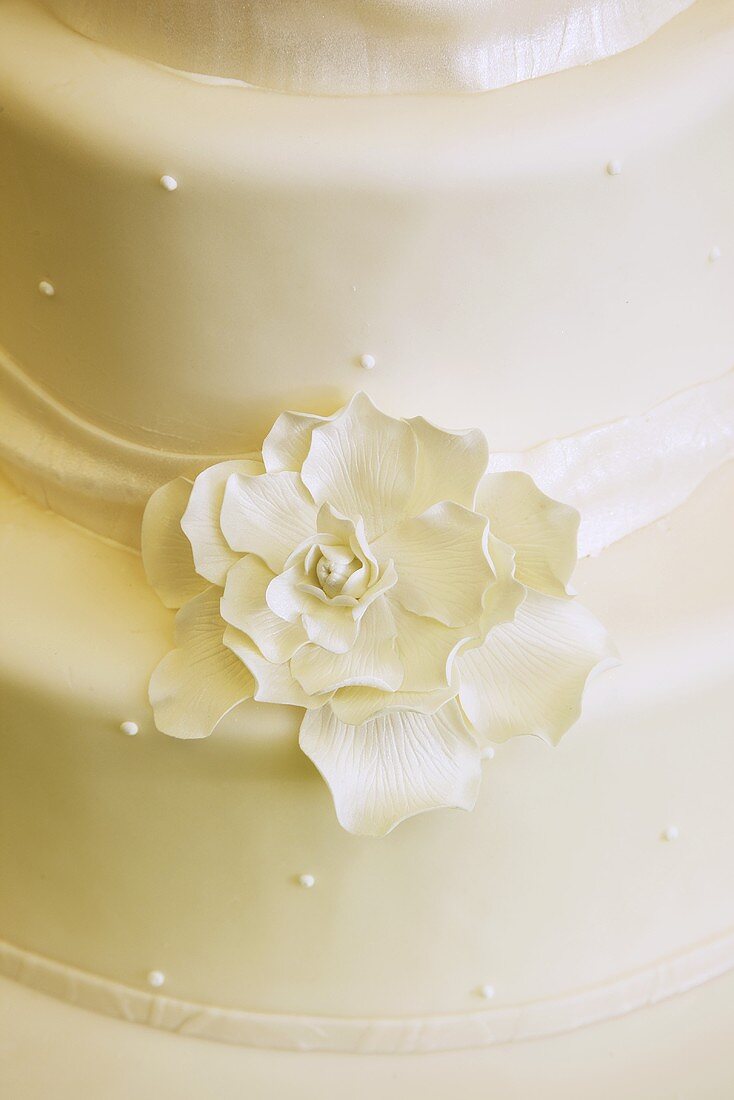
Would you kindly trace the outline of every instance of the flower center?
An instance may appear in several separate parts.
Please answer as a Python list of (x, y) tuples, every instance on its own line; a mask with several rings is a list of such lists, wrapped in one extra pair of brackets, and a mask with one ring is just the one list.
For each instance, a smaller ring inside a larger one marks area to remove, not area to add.
[(316, 574), (321, 588), (328, 597), (334, 597), (341, 593), (345, 583), (360, 566), (360, 562), (354, 557), (347, 561), (333, 558), (323, 555), (316, 565)]

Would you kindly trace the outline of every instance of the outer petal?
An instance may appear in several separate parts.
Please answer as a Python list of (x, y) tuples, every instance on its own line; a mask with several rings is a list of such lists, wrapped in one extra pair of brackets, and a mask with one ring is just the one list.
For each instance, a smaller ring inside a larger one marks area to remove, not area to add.
[(252, 477), (235, 475), (227, 481), (221, 515), (221, 526), (228, 543), (234, 550), (256, 554), (262, 558), (274, 573), (280, 572), (289, 556), (297, 546), (315, 532), (316, 510), (297, 473), (283, 472)]
[(404, 672), (395, 643), (395, 623), (385, 600), (376, 600), (362, 617), (353, 647), (347, 653), (333, 653), (316, 645), (307, 645), (297, 652), (291, 662), (291, 672), (309, 695), (334, 691), (338, 688), (353, 685), (372, 687), (387, 691), (397, 690), (402, 683)]
[(383, 836), (403, 820), (420, 812), (443, 807), (473, 808), (480, 781), (480, 758), (477, 744), (464, 725), (455, 703), (450, 703), (432, 716), (407, 711), (379, 717), (356, 727), (343, 724), (334, 716), (329, 707), (307, 714), (301, 726), (300, 745), (323, 775), (332, 793), (338, 818), (345, 829), (355, 834)]
[(359, 392), (338, 416), (314, 429), (309, 452), (300, 472), (304, 481), (318, 505), (328, 503), (339, 512), (353, 519), (362, 515), (368, 540), (374, 538), (403, 518), (414, 486), (417, 452), (416, 438), (410, 426), (404, 421), (392, 418), (380, 412), (364, 394)]
[(191, 545), (181, 526), (181, 519), (186, 509), (192, 489), (192, 481), (179, 476), (154, 492), (146, 505), (142, 523), (142, 558), (148, 580), (166, 607), (178, 608), (207, 587), (207, 581), (196, 573)]
[(456, 665), (460, 683), (460, 701), (481, 740), (502, 741), (519, 734), (535, 734), (555, 744), (580, 715), (582, 694), (590, 674), (597, 665), (614, 663), (614, 649), (603, 627), (587, 610), (575, 603), (527, 590), (513, 621), (493, 628), (481, 647), (468, 650), (458, 658)]
[(398, 652), (405, 669), (405, 677), (401, 686), (403, 691), (428, 692), (444, 688), (449, 684), (451, 659), (455, 651), (467, 637), (467, 628), (451, 628), (435, 619), (419, 616), (404, 608), (395, 600), (391, 605), (397, 631)]
[(433, 714), (458, 694), (458, 686), (446, 685), (442, 688), (424, 692), (399, 691), (388, 692), (366, 687), (347, 687), (337, 690), (330, 703), (334, 715), (346, 724), (356, 726), (378, 716), (399, 711), (412, 711), (426, 715)]
[(275, 663), (267, 660), (248, 637), (233, 627), (227, 626), (224, 635), (224, 643), (248, 668), (254, 678), (254, 697), (256, 701), (296, 706), (305, 708), (322, 706), (328, 699), (328, 695), (320, 697), (309, 697), (292, 677), (288, 663)]
[(487, 519), (450, 501), (435, 505), (418, 517), (404, 521), (381, 537), (372, 547), (380, 560), (394, 559), (398, 579), (392, 594), (407, 609), (420, 615), (431, 616), (450, 626), (461, 626), (480, 620), (483, 593), (494, 577), (484, 550)]
[(495, 580), (488, 586), (483, 598), (483, 609), (480, 634), (482, 641), (492, 627), (512, 620), (518, 607), (525, 596), (525, 587), (515, 579), (514, 552), (511, 547), (497, 538), (490, 532), (488, 538), (488, 548), (495, 574)]
[(195, 480), (187, 508), (181, 520), (181, 525), (192, 546), (194, 560), (197, 572), (212, 583), (223, 587), (228, 569), (239, 557), (227, 544), (220, 526), (220, 516), (226, 482), (232, 473), (253, 474), (261, 473), (263, 468), (259, 461), (242, 459), (219, 463), (203, 471)]
[(264, 442), (262, 450), (265, 467), (268, 472), (292, 471), (300, 472), (311, 445), (311, 438), (314, 428), (326, 422), (329, 418), (294, 412), (285, 412), (279, 415)]
[(421, 417), (408, 420), (418, 440), (418, 455), (415, 486), (409, 509), (410, 514), (418, 515), (436, 503), (447, 500), (463, 505), (469, 509), (473, 508), (476, 490), (488, 464), (488, 448), (485, 436), (479, 430), (455, 431), (446, 431), (436, 427)]
[(268, 660), (279, 663), (289, 660), (300, 645), (306, 642), (307, 636), (300, 622), (291, 623), (274, 614), (266, 603), (266, 589), (275, 576), (256, 555), (246, 555), (229, 570), (221, 603), (221, 613), (226, 622), (247, 634)]
[(156, 727), (162, 732), (179, 738), (202, 738), (209, 735), (222, 717), (241, 701), (253, 697), (254, 680), (241, 662), (223, 643), (224, 624), (219, 613), (220, 590), (215, 587), (210, 587), (182, 607), (176, 618), (176, 639), (178, 648), (168, 653), (154, 671), (149, 684), (149, 698), (154, 711)]
[(515, 576), (525, 585), (551, 595), (563, 596), (577, 560), (577, 535), (580, 517), (575, 509), (551, 499), (541, 492), (531, 477), (523, 472), (488, 473), (479, 486), (476, 509), (489, 517), (491, 529), (496, 536), (515, 549)]

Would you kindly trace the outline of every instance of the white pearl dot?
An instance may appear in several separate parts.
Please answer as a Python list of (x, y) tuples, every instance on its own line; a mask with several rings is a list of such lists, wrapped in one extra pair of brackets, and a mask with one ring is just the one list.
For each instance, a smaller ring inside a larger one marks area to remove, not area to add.
[(680, 834), (678, 826), (674, 824), (670, 824), (663, 830), (662, 839), (671, 842), (677, 840)]
[(495, 990), (493, 986), (489, 984), (484, 984), (479, 988), (478, 992), (481, 997), (487, 1000), (492, 999), (495, 995)]
[(163, 986), (165, 982), (165, 974), (159, 970), (151, 970), (146, 977), (149, 985), (154, 988), (159, 988)]
[(178, 181), (170, 175), (167, 174), (160, 177), (160, 185), (166, 190), (170, 192), (175, 191), (178, 187)]
[(139, 725), (133, 721), (123, 721), (120, 725), (120, 729), (122, 733), (128, 736), (136, 736), (139, 732)]
[(481, 751), (481, 758), (487, 760), (494, 758), (495, 754), (495, 749), (490, 746), (485, 746)]
[(376, 363), (376, 359), (374, 355), (370, 354), (363, 354), (360, 358), (360, 364), (362, 368), (367, 370), (371, 370), (375, 367)]
[(39, 281), (38, 287), (39, 291), (44, 295), (48, 297), (51, 297), (55, 295), (55, 287), (50, 282), (46, 280)]
[(606, 166), (606, 170), (607, 174), (611, 176), (615, 176), (620, 174), (622, 170), (622, 163), (618, 160), (614, 159), (609, 161)]
[(721, 250), (719, 246), (713, 246), (710, 250), (708, 256), (709, 262), (715, 262), (720, 259), (721, 255)]
[(306, 873), (307, 874), (302, 874), (298, 877), (298, 881), (299, 885), (303, 887), (308, 889), (312, 888), (315, 884), (316, 880), (314, 875)]

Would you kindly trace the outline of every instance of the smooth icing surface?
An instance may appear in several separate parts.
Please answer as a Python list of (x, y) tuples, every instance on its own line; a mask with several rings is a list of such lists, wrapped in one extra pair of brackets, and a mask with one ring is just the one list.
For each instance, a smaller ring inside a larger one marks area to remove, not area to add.
[[(138, 557), (71, 526), (8, 490), (3, 501), (2, 757), (0, 851), (0, 938), (6, 943), (142, 991), (152, 969), (164, 972), (167, 998), (267, 1014), (382, 1018), (478, 1012), (484, 1000), (475, 991), (491, 974), (493, 1012), (602, 987), (726, 934), (734, 923), (730, 860), (732, 743), (724, 716), (732, 706), (731, 593), (726, 583), (734, 470), (728, 464), (667, 520), (629, 537), (578, 569), (577, 586), (585, 604), (609, 625), (625, 664), (592, 685), (582, 720), (553, 753), (536, 740), (522, 738), (498, 747), (486, 770), (478, 808), (413, 819), (382, 841), (351, 837), (336, 828), (328, 794), (296, 744), (296, 724), (288, 710), (246, 703), (207, 741), (181, 743), (154, 732), (145, 695), (146, 677), (171, 642), (172, 619), (147, 586)], [(660, 844), (661, 832), (671, 822), (680, 828), (676, 843)], [(138, 737), (122, 736), (120, 721), (136, 721)], [(297, 879), (313, 874), (315, 886), (302, 890)]]
[[(336, 409), (369, 378), (370, 396), (391, 415), (421, 414), (445, 426), (475, 425), (486, 431), (492, 450), (518, 450), (642, 410), (730, 367), (734, 327), (730, 196), (734, 188), (734, 155), (722, 136), (734, 128), (731, 0), (701, 0), (640, 47), (595, 65), (480, 96), (319, 98), (196, 83), (81, 38), (28, 0), (0, 3), (0, 189), (0, 341), (25, 378), (78, 417), (133, 444), (186, 454), (249, 452), (283, 408)], [(366, 377), (358, 362), (365, 352), (378, 364)], [(56, 287), (52, 299), (37, 293), (42, 278)], [(175, 193), (159, 185), (163, 174), (178, 180)], [(615, 158), (625, 169), (613, 178), (605, 168)], [(713, 241), (722, 251), (717, 264), (707, 262)]]
[(485, 90), (603, 58), (637, 44), (692, 2), (688, 0), (555, 0), (409, 0), (283, 0), (158, 0), (144, 4), (111, 0), (41, 0), (67, 24), (88, 37), (171, 66), (200, 74), (240, 79), (259, 86), (300, 93), (335, 94)]

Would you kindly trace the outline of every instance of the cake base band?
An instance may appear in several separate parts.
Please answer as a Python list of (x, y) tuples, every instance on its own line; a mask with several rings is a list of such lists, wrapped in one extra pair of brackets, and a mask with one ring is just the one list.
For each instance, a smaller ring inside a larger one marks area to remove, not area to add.
[(43, 957), (6, 943), (0, 943), (0, 974), (61, 1000), (92, 1011), (188, 1036), (245, 1046), (294, 1051), (305, 1051), (401, 1054), (470, 1049), (549, 1036), (617, 1017), (687, 991), (734, 969), (734, 929), (660, 961), (604, 984), (555, 997), (515, 1006), (491, 1008), (471, 1013), (402, 1018), (342, 1018), (261, 1013), (194, 1003), (132, 988)]
[[(579, 557), (593, 554), (672, 512), (698, 487), (705, 477), (734, 456), (734, 368), (722, 376), (680, 392), (642, 415), (631, 416), (520, 452), (492, 454), (490, 470), (520, 470), (529, 473), (546, 494), (580, 511)], [(17, 487), (35, 500), (85, 527), (130, 547), (139, 547), (141, 517), (149, 496), (162, 484), (180, 475), (192, 477), (215, 461), (239, 456), (183, 453), (126, 441), (70, 412), (33, 383), (0, 348), (0, 410), (5, 428), (0, 441), (0, 467)]]

